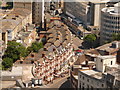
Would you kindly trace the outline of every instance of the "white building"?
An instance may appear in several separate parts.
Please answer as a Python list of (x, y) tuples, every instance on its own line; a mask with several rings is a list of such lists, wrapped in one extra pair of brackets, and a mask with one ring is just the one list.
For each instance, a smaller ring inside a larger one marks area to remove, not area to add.
[(98, 56), (96, 59), (96, 69), (99, 71), (104, 73), (107, 65), (108, 66), (110, 67), (116, 64), (116, 56), (111, 56), (113, 55), (109, 56)]
[(100, 40), (101, 44), (104, 44), (105, 43), (113, 40), (113, 34), (117, 34), (120, 33), (120, 2), (116, 4), (115, 3), (114, 7), (107, 7), (102, 9), (101, 22), (101, 24), (100, 31), (101, 29), (100, 34)]
[[(78, 72), (78, 88), (82, 88), (80, 89), (83, 90), (86, 88), (91, 88), (91, 89), (95, 88), (99, 89), (98, 88), (119, 88), (119, 86), (118, 86), (120, 83), (119, 73), (118, 72), (120, 71), (119, 66), (120, 65), (116, 64), (116, 56), (98, 56), (95, 61), (96, 65), (96, 68), (90, 69), (90, 68), (86, 66), (85, 68), (85, 66), (81, 68)], [(117, 90), (119, 89), (115, 89)]]

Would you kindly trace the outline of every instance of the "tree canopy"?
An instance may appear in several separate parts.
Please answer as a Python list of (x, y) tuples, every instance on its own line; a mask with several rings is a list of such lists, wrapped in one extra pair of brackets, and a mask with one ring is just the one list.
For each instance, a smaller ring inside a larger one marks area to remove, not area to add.
[(15, 61), (20, 59), (21, 57), (25, 57), (32, 52), (38, 52), (40, 48), (43, 48), (43, 46), (42, 42), (36, 42), (32, 43), (32, 45), (31, 46), (27, 48), (22, 45), (23, 44), (18, 43), (15, 41), (9, 41), (8, 44), (8, 46), (3, 57), (2, 66), (2, 67), (5, 71), (6, 69), (12, 67), (12, 65)]
[(19, 59), (21, 58), (19, 57), (23, 57), (27, 56), (27, 49), (21, 44), (14, 41), (9, 41), (8, 44), (8, 46), (3, 57), (8, 57), (13, 59), (13, 63), (14, 62)]
[(43, 43), (41, 42), (35, 42), (33, 43), (32, 43), (31, 47), (28, 47), (28, 52), (34, 51), (32, 52), (38, 52), (40, 48), (43, 48)]
[(97, 38), (95, 34), (91, 34), (87, 35), (84, 39), (84, 41), (90, 42), (94, 42)]
[(115, 34), (115, 32), (112, 36), (113, 42), (115, 40), (119, 41), (120, 39), (120, 33)]
[(90, 34), (84, 37), (84, 41), (87, 45), (86, 46), (92, 47), (96, 46), (95, 43), (96, 39), (97, 41), (97, 36), (94, 34)]
[(9, 58), (4, 58), (2, 62), (2, 68), (6, 70), (7, 69), (11, 67), (12, 67), (13, 63), (13, 59)]

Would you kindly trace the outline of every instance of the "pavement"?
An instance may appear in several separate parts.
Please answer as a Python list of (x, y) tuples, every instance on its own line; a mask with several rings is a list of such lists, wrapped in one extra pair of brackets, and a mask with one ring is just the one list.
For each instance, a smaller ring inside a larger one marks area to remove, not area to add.
[(51, 89), (55, 88), (53, 89), (59, 89), (64, 83), (68, 81), (68, 79), (66, 79), (70, 76), (66, 75), (67, 76), (63, 77), (57, 79), (53, 81), (53, 83), (47, 85), (36, 87), (37, 88), (47, 88), (45, 89), (49, 88), (53, 88)]
[(15, 86), (16, 82), (17, 81), (1, 81), (1, 82), (0, 90), (1, 90), (1, 88), (7, 88)]

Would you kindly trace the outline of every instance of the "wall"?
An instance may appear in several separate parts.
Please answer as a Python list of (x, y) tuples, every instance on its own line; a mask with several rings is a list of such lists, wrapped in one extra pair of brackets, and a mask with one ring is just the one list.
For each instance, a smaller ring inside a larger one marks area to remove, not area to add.
[[(105, 59), (98, 57), (96, 59), (96, 69), (99, 71), (104, 72), (105, 70), (106, 65), (107, 66), (111, 66), (115, 65), (116, 61), (116, 57), (114, 55), (113, 57), (103, 58)], [(103, 55), (103, 57), (104, 57), (104, 56)], [(112, 63), (111, 64), (111, 62), (112, 62)]]
[(80, 71), (78, 71), (78, 88), (83, 88), (81, 87), (88, 88), (106, 88), (106, 84), (104, 80), (103, 78), (103, 80), (97, 79), (84, 73)]

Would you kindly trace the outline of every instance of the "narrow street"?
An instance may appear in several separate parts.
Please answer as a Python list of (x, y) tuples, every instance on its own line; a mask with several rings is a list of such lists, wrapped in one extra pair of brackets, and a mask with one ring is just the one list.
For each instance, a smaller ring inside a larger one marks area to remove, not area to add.
[(47, 87), (51, 88), (60, 88), (63, 84), (64, 83), (68, 80), (68, 78), (67, 80), (68, 76), (61, 78), (55, 81), (53, 81), (55, 82)]
[(58, 89), (56, 90), (61, 90), (63, 88), (70, 88), (70, 82), (68, 78), (70, 77), (68, 76), (64, 76), (66, 77), (59, 78), (55, 80), (54, 80), (52, 84), (45, 85), (43, 86), (38, 87), (41, 88), (55, 88), (55, 90)]

